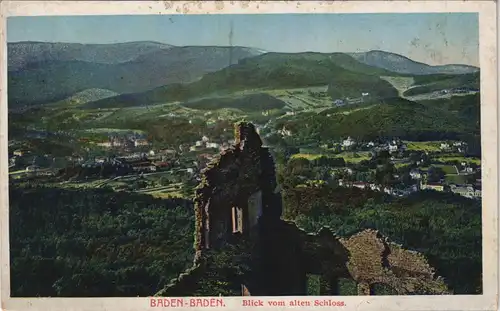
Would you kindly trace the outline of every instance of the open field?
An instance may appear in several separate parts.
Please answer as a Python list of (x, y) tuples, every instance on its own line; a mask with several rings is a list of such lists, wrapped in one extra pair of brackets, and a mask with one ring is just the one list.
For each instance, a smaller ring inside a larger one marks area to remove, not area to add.
[(409, 165), (408, 163), (397, 163), (393, 166), (395, 166), (395, 168), (399, 169), (405, 167)]
[(299, 154), (295, 154), (290, 158), (302, 158), (306, 159), (310, 161), (314, 160), (322, 156), (326, 156), (323, 154), (315, 154), (301, 153), (297, 153)]
[(345, 161), (351, 163), (358, 163), (364, 160), (368, 160), (371, 158), (370, 153), (370, 152), (361, 151), (359, 152), (344, 152), (340, 153), (337, 157), (341, 157), (344, 158)]
[(441, 162), (447, 162), (456, 161), (469, 163), (473, 163), (479, 165), (481, 164), (481, 159), (477, 158), (466, 157), (448, 156), (441, 156), (434, 158), (434, 159)]
[(440, 151), (440, 142), (434, 141), (426, 142), (408, 141), (403, 142), (407, 145), (408, 150), (430, 152), (436, 152)]
[(399, 93), (399, 96), (402, 96), (403, 92), (410, 88), (413, 84), (414, 82), (414, 78), (412, 77), (406, 77), (386, 76), (381, 76), (380, 78), (390, 83), (393, 87), (397, 89)]
[(449, 174), (445, 176), (445, 182), (448, 184), (466, 184), (467, 182), (467, 176), (465, 175)]
[(335, 155), (322, 154), (318, 153), (300, 153), (292, 155), (292, 158), (304, 158), (310, 160), (314, 160), (322, 156), (325, 156), (333, 158), (344, 158), (345, 161), (351, 163), (358, 163), (364, 160), (369, 160), (370, 158), (369, 152), (345, 152)]
[(90, 128), (92, 129), (87, 129), (83, 130), (83, 132), (94, 133), (98, 133), (109, 134), (114, 133), (118, 134), (125, 133), (133, 132), (139, 134), (145, 134), (145, 132), (141, 130), (131, 129), (126, 129), (108, 128)]
[(453, 175), (458, 174), (456, 167), (452, 165), (446, 165), (432, 164), (432, 166), (439, 168), (441, 168), (445, 173), (445, 174), (449, 175)]

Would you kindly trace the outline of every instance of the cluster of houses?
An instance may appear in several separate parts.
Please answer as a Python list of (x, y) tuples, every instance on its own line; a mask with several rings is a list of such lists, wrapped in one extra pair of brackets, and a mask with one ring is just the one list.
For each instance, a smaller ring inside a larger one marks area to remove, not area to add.
[(145, 157), (138, 158), (122, 157), (118, 158), (112, 157), (96, 157), (81, 164), (82, 168), (93, 168), (105, 165), (118, 168), (125, 168), (130, 169), (135, 172), (155, 172), (159, 170), (169, 168), (171, 165), (171, 163), (164, 161), (155, 161), (144, 156)]
[(362, 92), (360, 97), (355, 98), (351, 98), (347, 97), (342, 99), (336, 99), (333, 101), (333, 105), (334, 105), (337, 107), (341, 107), (347, 105), (355, 104), (364, 102), (366, 98), (370, 97), (370, 93), (366, 92)]
[(210, 149), (220, 151), (224, 150), (230, 147), (230, 145), (234, 144), (235, 140), (230, 140), (226, 142), (222, 142), (222, 143), (211, 141), (207, 136), (203, 136), (200, 140), (196, 141), (195, 144), (189, 147), (189, 151), (193, 152), (207, 150), (205, 149)]
[(432, 190), (441, 192), (448, 191), (461, 196), (472, 199), (482, 199), (482, 188), (479, 182), (473, 186), (472, 184), (462, 185), (451, 184), (446, 186), (440, 183), (429, 183), (421, 186), (421, 190)]
[(433, 92), (440, 95), (453, 94), (458, 94), (475, 93), (479, 92), (479, 89), (475, 88), (463, 87), (459, 88), (449, 89), (444, 89), (439, 91)]
[(287, 137), (288, 135), (288, 137), (293, 135), (291, 130), (290, 130), (285, 124), (282, 128), (277, 131), (277, 133), (283, 137)]
[(444, 142), (440, 144), (440, 149), (445, 152), (457, 152), (462, 153), (466, 152), (467, 148), (467, 144), (464, 142), (459, 141), (451, 143)]
[(342, 150), (353, 150), (354, 148), (371, 150), (376, 151), (381, 151), (385, 150), (394, 153), (408, 150), (407, 149), (407, 145), (400, 140), (399, 139), (395, 139), (380, 143), (381, 142), (375, 142), (371, 141), (367, 142), (356, 142), (352, 137), (348, 137), (343, 140), (338, 144), (333, 144), (340, 146)]
[(422, 180), (416, 184), (408, 186), (404, 189), (397, 189), (389, 187), (384, 187), (374, 183), (360, 182), (347, 182), (343, 180), (339, 180), (339, 186), (344, 187), (355, 187), (361, 189), (367, 189), (386, 193), (392, 196), (400, 197), (404, 197), (416, 192), (423, 190), (431, 190), (441, 192), (448, 191), (467, 198), (474, 199), (481, 199), (482, 196), (481, 191), (481, 184), (471, 185), (458, 185), (452, 184), (448, 186), (440, 183), (422, 183)]
[(118, 148), (131, 149), (133, 148), (149, 146), (151, 144), (145, 139), (140, 137), (134, 136), (128, 136), (122, 137), (116, 136), (112, 136), (107, 140), (95, 143), (97, 146), (105, 148)]
[(374, 183), (360, 182), (349, 182), (342, 180), (338, 181), (339, 186), (344, 187), (353, 187), (361, 189), (370, 189), (368, 190), (383, 192), (393, 196), (403, 197), (415, 192), (419, 191), (419, 185), (412, 185), (404, 189), (399, 189), (388, 187), (381, 186)]

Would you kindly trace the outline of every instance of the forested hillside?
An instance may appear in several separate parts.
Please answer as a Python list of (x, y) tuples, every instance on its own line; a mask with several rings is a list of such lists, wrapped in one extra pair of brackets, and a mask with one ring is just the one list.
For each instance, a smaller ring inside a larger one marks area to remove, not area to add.
[(468, 134), (477, 133), (479, 118), (479, 95), (454, 99), (448, 104), (440, 104), (448, 101), (442, 101), (414, 102), (399, 98), (387, 99), (364, 109), (354, 110), (347, 114), (324, 111), (321, 115), (314, 113), (305, 113), (294, 117), (284, 118), (276, 122), (276, 129), (284, 126), (295, 134), (291, 139), (298, 144), (303, 144), (318, 141), (326, 142), (343, 138), (348, 136), (365, 141), (385, 137), (399, 137), (403, 139), (421, 141), (447, 139), (458, 139)]
[(206, 74), (201, 80), (185, 85), (173, 84), (158, 88), (144, 93), (128, 94), (105, 99), (89, 104), (93, 107), (109, 108), (136, 105), (143, 105), (163, 102), (182, 101), (198, 97), (213, 95), (223, 95), (238, 91), (256, 89), (273, 89), (328, 85), (333, 81), (330, 91), (334, 96), (349, 96), (353, 94), (360, 96), (362, 92), (371, 92), (378, 95), (391, 97), (397, 95), (397, 90), (387, 82), (377, 76), (390, 73), (380, 69), (374, 68), (358, 63), (349, 56), (340, 54), (302, 53), (293, 54), (277, 53), (268, 53), (259, 56), (244, 59), (237, 64), (225, 68), (218, 71)]
[(15, 297), (60, 296), (148, 296), (157, 291), (166, 283), (192, 264), (193, 256), (194, 211), (191, 202), (183, 199), (155, 199), (147, 195), (93, 189), (81, 190), (70, 190), (26, 185), (10, 187), (10, 237), (11, 275), (15, 275), (11, 284), (11, 294)]
[[(45, 104), (56, 101), (62, 100), (86, 89), (106, 89), (120, 94), (127, 93), (141, 92), (174, 83), (185, 83), (195, 81), (208, 72), (216, 71), (229, 65), (229, 58), (234, 63), (244, 58), (261, 54), (256, 50), (243, 47), (212, 47), (208, 46), (192, 47), (154, 47), (146, 46), (142, 49), (138, 46), (123, 46), (124, 51), (116, 54), (122, 55), (123, 61), (113, 61), (108, 53), (116, 53), (117, 45), (82, 46), (78, 48), (70, 46), (65, 49), (60, 49), (56, 46), (52, 46), (47, 57), (28, 57), (32, 54), (28, 50), (26, 57), (22, 57), (23, 51), (12, 48), (11, 63), (18, 64), (17, 70), (9, 70), (9, 106)], [(42, 50), (50, 46), (43, 46)]]
[(379, 230), (384, 236), (408, 249), (422, 253), (436, 270), (437, 274), (444, 277), (445, 281), (455, 294), (466, 294), (481, 293), (482, 278), (481, 280), (482, 266), (481, 203), (448, 193), (441, 193), (430, 191), (418, 192), (406, 198), (392, 198), (384, 194), (355, 188), (340, 188), (333, 185), (325, 185), (317, 187), (300, 187), (300, 176), (308, 176), (316, 165), (303, 160), (280, 170), (278, 177), (283, 188), (284, 211), (285, 218), (295, 221), (298, 226), (309, 232), (316, 232), (323, 226), (331, 228), (337, 235), (346, 237), (368, 228)]

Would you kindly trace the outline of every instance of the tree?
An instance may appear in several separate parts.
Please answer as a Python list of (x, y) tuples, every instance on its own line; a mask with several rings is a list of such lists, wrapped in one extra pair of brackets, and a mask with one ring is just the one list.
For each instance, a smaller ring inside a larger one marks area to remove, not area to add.
[(377, 181), (380, 185), (387, 186), (391, 186), (394, 182), (394, 174), (396, 171), (393, 163), (388, 162), (378, 169), (377, 169), (375, 177)]
[(304, 158), (294, 158), (290, 159), (287, 165), (287, 167), (291, 172), (293, 174), (297, 175), (304, 174), (308, 172), (310, 172), (310, 161)]
[(167, 178), (169, 177), (163, 176), (159, 179), (159, 184), (162, 186), (168, 186), (170, 183), (169, 179)]
[(430, 166), (428, 170), (427, 179), (428, 182), (438, 182), (443, 179), (444, 179), (445, 175), (446, 175), (442, 168), (434, 166)]

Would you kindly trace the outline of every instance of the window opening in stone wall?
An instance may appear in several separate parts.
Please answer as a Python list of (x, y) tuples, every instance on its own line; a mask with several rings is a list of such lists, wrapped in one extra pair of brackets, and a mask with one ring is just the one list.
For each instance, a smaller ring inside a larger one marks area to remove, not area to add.
[(238, 232), (243, 233), (243, 212), (241, 208), (237, 207), (233, 207), (232, 210), (232, 217), (233, 229), (233, 233), (234, 233)]

